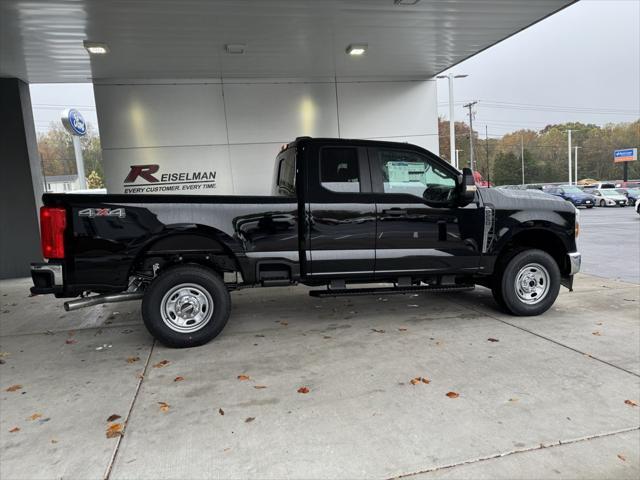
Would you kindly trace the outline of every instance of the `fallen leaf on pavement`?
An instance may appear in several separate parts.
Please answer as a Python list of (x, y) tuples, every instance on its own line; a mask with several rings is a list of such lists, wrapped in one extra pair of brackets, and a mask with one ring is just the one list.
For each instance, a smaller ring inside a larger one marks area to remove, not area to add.
[(512, 402), (518, 402), (518, 399), (516, 398), (509, 398), (509, 400), (507, 401)]
[(250, 380), (250, 376), (242, 374), (237, 376), (237, 379), (241, 381), (245, 381)]
[(494, 338), (488, 338), (487, 340), (490, 342), (499, 342), (499, 340)]
[(421, 383), (428, 384), (430, 383), (430, 380), (428, 378), (424, 377), (416, 377), (412, 379), (411, 378), (410, 382), (413, 386), (414, 385)]
[(58, 440), (55, 439), (51, 439), (51, 443), (54, 444), (58, 443)]
[(170, 363), (168, 360), (163, 360), (157, 363), (158, 364), (153, 365), (153, 368), (160, 368), (164, 367)]
[(593, 334), (591, 335), (597, 336), (601, 336), (601, 333), (599, 331), (595, 331), (591, 333)]
[(459, 394), (455, 392), (451, 391), (447, 393), (446, 396), (450, 398), (458, 398), (459, 396)]
[(223, 416), (225, 415), (225, 413), (223, 409), (221, 408), (219, 408), (218, 413)]
[(165, 402), (159, 402), (157, 403), (161, 406), (159, 407), (162, 412), (166, 412), (169, 411), (170, 405)]
[(175, 377), (174, 382), (179, 382), (184, 381), (184, 377), (180, 376), (176, 376), (178, 377)]
[(249, 423), (255, 420), (255, 417), (249, 417), (245, 419), (245, 423)]
[(11, 386), (6, 389), (7, 392), (14, 392), (23, 388), (22, 385), (17, 384)]
[(304, 386), (302, 387), (300, 387), (297, 391), (298, 393), (305, 394), (309, 393), (310, 389)]
[(254, 388), (257, 389), (264, 389), (268, 387), (264, 385), (263, 385), (255, 385)]
[(106, 431), (106, 437), (109, 438), (114, 438), (118, 437), (122, 435), (122, 431), (123, 425), (120, 423), (114, 423), (110, 425), (109, 425)]
[(406, 329), (408, 328), (398, 328), (398, 330), (403, 332), (408, 330)]
[(42, 414), (38, 413), (34, 413), (27, 419), (33, 421), (38, 419), (42, 417)]
[(278, 322), (283, 326), (287, 326), (288, 324), (288, 322), (284, 321), (282, 321)]
[(631, 400), (625, 400), (625, 402), (624, 403), (628, 405), (633, 407), (637, 407), (638, 405), (637, 403)]
[(383, 334), (384, 332), (385, 334), (385, 330), (381, 329), (372, 329), (374, 328), (370, 329), (374, 332)]
[(15, 427), (8, 431), (11, 433), (15, 433), (21, 430), (20, 429), (19, 427)]
[(70, 338), (68, 339), (66, 339), (65, 342), (67, 344), (73, 344), (77, 343), (77, 340)]
[(116, 414), (113, 414), (107, 418), (107, 422), (114, 422), (116, 420), (121, 418), (121, 416)]
[(626, 457), (624, 455), (620, 454), (618, 454), (617, 457), (621, 460), (626, 462)]
[(126, 359), (127, 363), (131, 364), (136, 362), (140, 360), (140, 357), (136, 356), (134, 357), (129, 357)]

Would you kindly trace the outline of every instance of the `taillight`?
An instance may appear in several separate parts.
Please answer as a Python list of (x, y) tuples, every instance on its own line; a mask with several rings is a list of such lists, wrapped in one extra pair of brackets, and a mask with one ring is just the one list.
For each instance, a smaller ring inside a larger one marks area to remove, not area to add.
[(41, 244), (43, 256), (48, 259), (61, 259), (65, 257), (64, 242), (64, 232), (66, 225), (66, 213), (65, 209), (61, 208), (41, 207), (40, 212), (41, 240)]

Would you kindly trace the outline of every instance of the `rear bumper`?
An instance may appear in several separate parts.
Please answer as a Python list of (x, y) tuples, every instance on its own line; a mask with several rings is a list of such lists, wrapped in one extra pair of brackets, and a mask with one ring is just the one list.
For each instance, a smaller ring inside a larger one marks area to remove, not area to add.
[(63, 280), (63, 268), (61, 264), (43, 263), (31, 263), (31, 275), (34, 285), (30, 290), (32, 294), (36, 295), (43, 294), (57, 294), (62, 292), (64, 284)]

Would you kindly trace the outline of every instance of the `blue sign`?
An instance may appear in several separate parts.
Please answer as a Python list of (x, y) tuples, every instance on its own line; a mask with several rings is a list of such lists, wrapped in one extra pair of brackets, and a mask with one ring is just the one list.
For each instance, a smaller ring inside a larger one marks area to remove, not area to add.
[(630, 149), (623, 149), (614, 151), (614, 163), (632, 161), (637, 161), (637, 150), (635, 147)]
[(86, 123), (82, 115), (78, 110), (74, 109), (67, 109), (63, 111), (62, 118), (62, 122), (66, 129), (73, 135), (82, 136), (87, 133), (87, 128)]

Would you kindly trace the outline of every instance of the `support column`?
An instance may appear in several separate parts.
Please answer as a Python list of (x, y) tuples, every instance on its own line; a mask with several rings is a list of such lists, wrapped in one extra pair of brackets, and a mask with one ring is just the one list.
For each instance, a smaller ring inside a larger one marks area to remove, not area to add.
[(38, 207), (43, 190), (42, 176), (32, 113), (29, 88), (27, 84), (16, 78), (0, 78), (0, 265), (0, 278), (8, 278), (28, 276), (30, 261), (42, 261), (39, 242)]

